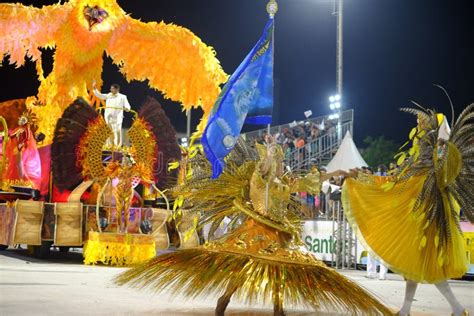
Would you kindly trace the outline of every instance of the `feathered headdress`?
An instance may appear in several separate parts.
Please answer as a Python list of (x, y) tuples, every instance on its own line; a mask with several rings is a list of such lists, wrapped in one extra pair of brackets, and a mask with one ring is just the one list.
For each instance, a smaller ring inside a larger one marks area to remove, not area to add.
[(30, 109), (28, 109), (22, 113), (19, 119), (19, 122), (24, 121), (24, 123), (20, 125), (28, 124), (33, 125), (37, 125), (38, 119), (37, 115)]

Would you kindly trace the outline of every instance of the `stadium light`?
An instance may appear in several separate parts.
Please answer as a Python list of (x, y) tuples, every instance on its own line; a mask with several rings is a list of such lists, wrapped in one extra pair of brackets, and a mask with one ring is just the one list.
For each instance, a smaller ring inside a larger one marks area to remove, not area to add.
[(337, 110), (337, 112), (339, 112), (342, 106), (341, 101), (342, 98), (341, 95), (337, 94), (329, 97), (330, 104), (329, 105), (330, 109), (333, 111)]

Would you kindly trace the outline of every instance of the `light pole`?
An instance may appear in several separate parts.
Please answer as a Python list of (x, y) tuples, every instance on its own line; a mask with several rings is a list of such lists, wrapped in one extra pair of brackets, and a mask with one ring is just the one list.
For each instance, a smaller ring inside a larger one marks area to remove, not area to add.
[(337, 16), (337, 45), (336, 68), (336, 74), (337, 94), (341, 96), (343, 95), (343, 37), (343, 0), (336, 0), (336, 5), (334, 14)]
[(329, 116), (329, 120), (333, 120), (337, 119), (338, 120), (337, 129), (337, 139), (338, 143), (340, 142), (342, 138), (341, 131), (341, 106), (342, 108), (341, 101), (341, 96), (340, 94), (336, 94), (329, 97), (329, 102), (330, 102), (329, 106), (332, 112), (333, 113)]
[[(341, 105), (340, 100), (343, 93), (343, 0), (335, 0), (335, 11), (334, 13), (337, 17), (337, 43), (336, 66), (336, 83), (337, 95), (333, 97), (338, 96), (338, 100), (334, 100), (340, 105), (336, 108), (337, 110), (337, 120), (338, 118), (337, 130), (338, 142), (342, 142), (341, 109)], [(333, 102), (330, 100), (331, 104)]]

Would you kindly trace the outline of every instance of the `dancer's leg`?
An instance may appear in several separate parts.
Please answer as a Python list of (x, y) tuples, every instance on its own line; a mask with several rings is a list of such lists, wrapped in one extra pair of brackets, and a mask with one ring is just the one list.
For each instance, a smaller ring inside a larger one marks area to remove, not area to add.
[(283, 300), (282, 293), (276, 293), (273, 298), (274, 306), (274, 316), (285, 316), (286, 314), (284, 313), (283, 306)]
[(117, 124), (113, 124), (112, 126), (113, 134), (113, 141), (114, 145), (116, 148), (120, 147), (120, 132)]
[(122, 145), (122, 125), (123, 124), (119, 123), (117, 125), (117, 138), (118, 138), (116, 142), (117, 146), (117, 147), (121, 147)]
[(231, 296), (234, 294), (238, 287), (233, 285), (229, 285), (225, 293), (218, 300), (217, 305), (215, 311), (215, 315), (218, 316), (224, 316), (224, 313), (227, 307), (230, 302)]
[(453, 314), (456, 316), (463, 315), (464, 309), (464, 308), (459, 302), (454, 295), (447, 281), (445, 281), (434, 285), (437, 287), (437, 288), (446, 299), (449, 303), (452, 309)]
[(108, 138), (106, 144), (112, 146), (113, 146), (114, 142), (115, 134), (113, 126), (113, 122), (114, 122), (112, 115), (106, 113), (104, 114), (104, 118), (106, 122), (106, 123), (112, 130), (112, 136)]
[(400, 310), (399, 315), (409, 315), (410, 313), (412, 303), (414, 298), (418, 283), (407, 279), (406, 284), (405, 297), (403, 305), (401, 309)]

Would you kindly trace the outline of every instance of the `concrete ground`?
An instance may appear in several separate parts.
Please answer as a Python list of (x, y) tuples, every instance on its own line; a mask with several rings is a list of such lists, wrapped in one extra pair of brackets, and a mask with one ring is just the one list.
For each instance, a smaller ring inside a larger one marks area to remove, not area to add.
[[(101, 266), (86, 266), (81, 263), (82, 255), (78, 252), (64, 253), (54, 252), (46, 262), (29, 257), (25, 250), (9, 250), (0, 252), (0, 315), (172, 315), (212, 315), (216, 298), (185, 301), (183, 297), (166, 294), (154, 294), (150, 292), (115, 286), (110, 280), (124, 269)], [(366, 279), (364, 271), (343, 271), (342, 273), (355, 281), (379, 297), (388, 306), (395, 309), (402, 304), (404, 293), (404, 283), (401, 276), (390, 274), (387, 281)], [(450, 308), (433, 285), (421, 285), (418, 289), (412, 315), (450, 315)], [(474, 282), (466, 281), (450, 281), (455, 294), (460, 301), (472, 314), (474, 311)], [(272, 315), (271, 307), (259, 306), (250, 307), (231, 302), (227, 315)], [(317, 313), (288, 307), (288, 315), (337, 315), (329, 313)]]

